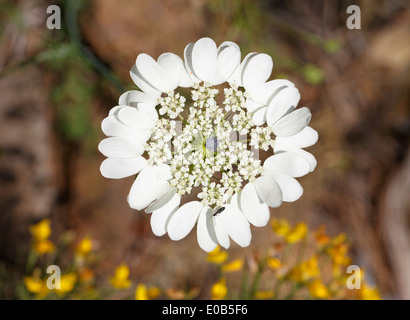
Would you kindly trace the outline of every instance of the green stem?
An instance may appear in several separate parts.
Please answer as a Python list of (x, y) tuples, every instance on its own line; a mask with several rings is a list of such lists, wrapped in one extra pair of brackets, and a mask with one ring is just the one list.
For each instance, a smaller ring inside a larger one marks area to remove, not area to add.
[(248, 286), (249, 266), (247, 262), (246, 260), (242, 275), (240, 289), (239, 298), (243, 300), (247, 299), (248, 298), (247, 294)]
[(38, 257), (37, 253), (32, 249), (31, 249), (29, 254), (28, 257), (26, 265), (26, 273), (30, 275), (37, 261)]
[(262, 259), (259, 261), (257, 270), (253, 280), (253, 282), (251, 286), (250, 293), (249, 295), (251, 299), (254, 298), (255, 295), (257, 290), (258, 290), (261, 277), (262, 274), (265, 268), (267, 259), (266, 253), (265, 253)]

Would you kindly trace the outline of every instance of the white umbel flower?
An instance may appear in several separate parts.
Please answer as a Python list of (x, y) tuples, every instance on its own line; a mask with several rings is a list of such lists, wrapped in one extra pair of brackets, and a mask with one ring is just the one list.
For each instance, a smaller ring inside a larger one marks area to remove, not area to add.
[[(198, 245), (205, 251), (212, 251), (218, 244), (229, 249), (231, 239), (243, 248), (251, 243), (251, 226), (262, 227), (268, 223), (271, 209), (280, 206), (282, 202), (294, 202), (302, 196), (303, 188), (296, 179), (313, 171), (317, 165), (314, 156), (302, 149), (316, 144), (318, 133), (308, 125), (312, 115), (307, 107), (296, 109), (300, 99), (300, 94), (291, 81), (280, 79), (268, 81), (274, 65), (270, 56), (260, 53), (250, 53), (241, 61), (241, 51), (235, 43), (228, 41), (224, 42), (218, 47), (211, 38), (202, 38), (196, 42), (188, 44), (184, 52), (184, 60), (172, 53), (164, 53), (156, 60), (145, 54), (140, 54), (130, 72), (132, 79), (141, 91), (133, 90), (124, 93), (119, 100), (119, 105), (112, 109), (102, 123), (102, 130), (108, 137), (99, 143), (99, 149), (107, 158), (101, 165), (100, 170), (104, 177), (116, 179), (137, 175), (128, 195), (128, 202), (131, 208), (151, 213), (151, 226), (154, 234), (161, 236), (167, 233), (172, 240), (180, 240), (187, 236), (196, 225)], [(258, 149), (271, 150), (273, 154), (262, 163), (258, 158)], [(178, 87), (191, 88), (191, 94), (186, 96), (180, 91)], [(187, 202), (182, 199), (189, 195), (196, 196), (198, 200)]]

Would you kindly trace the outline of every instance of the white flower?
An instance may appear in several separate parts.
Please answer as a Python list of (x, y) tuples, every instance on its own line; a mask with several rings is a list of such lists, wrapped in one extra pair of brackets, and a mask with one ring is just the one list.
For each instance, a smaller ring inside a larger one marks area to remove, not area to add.
[[(312, 116), (308, 108), (296, 108), (300, 99), (300, 93), (291, 82), (284, 80), (269, 80), (273, 66), (272, 59), (266, 54), (250, 53), (241, 61), (240, 49), (234, 42), (224, 41), (218, 48), (212, 39), (203, 38), (187, 45), (184, 52), (185, 61), (171, 53), (162, 54), (156, 61), (146, 54), (140, 54), (131, 70), (131, 76), (135, 83), (142, 91), (132, 90), (121, 95), (118, 106), (114, 107), (102, 123), (102, 130), (109, 137), (101, 141), (98, 149), (108, 158), (102, 162), (100, 170), (104, 177), (116, 179), (137, 175), (128, 196), (129, 205), (133, 208), (151, 213), (151, 226), (154, 234), (161, 236), (167, 233), (172, 240), (182, 240), (197, 224), (197, 237), (200, 247), (206, 251), (212, 251), (218, 244), (228, 249), (231, 239), (243, 248), (249, 245), (252, 237), (250, 225), (261, 227), (266, 225), (270, 217), (270, 209), (280, 206), (283, 201), (292, 202), (302, 197), (303, 189), (295, 178), (301, 177), (314, 170), (316, 163), (314, 156), (302, 149), (317, 143), (318, 135), (316, 131), (307, 126)], [(254, 151), (260, 148), (267, 151), (271, 149), (274, 153), (262, 164)], [(182, 199), (189, 194), (196, 194), (198, 199), (181, 205)], [(178, 87), (191, 87), (190, 98), (177, 91)], [(225, 98), (218, 100), (219, 90), (212, 86), (226, 84), (223, 93)]]

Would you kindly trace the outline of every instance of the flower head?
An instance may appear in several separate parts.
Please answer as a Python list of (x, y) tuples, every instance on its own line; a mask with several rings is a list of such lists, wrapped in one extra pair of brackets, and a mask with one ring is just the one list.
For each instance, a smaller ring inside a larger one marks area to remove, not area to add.
[(33, 248), (35, 252), (39, 255), (41, 255), (51, 253), (55, 251), (55, 245), (49, 240), (40, 240), (42, 241), (37, 241), (33, 243)]
[(39, 242), (43, 240), (47, 240), (51, 234), (50, 220), (48, 219), (44, 219), (42, 220), (36, 224), (35, 224), (30, 227), (30, 231), (32, 235), (34, 241)]
[(212, 286), (211, 291), (211, 295), (213, 300), (220, 300), (225, 298), (228, 292), (228, 289), (226, 285), (226, 281), (225, 278), (222, 278)]
[(155, 287), (147, 288), (145, 284), (138, 284), (136, 288), (135, 295), (135, 299), (138, 300), (150, 300), (154, 299), (159, 296), (161, 292), (160, 289), (159, 289)]
[(109, 280), (112, 286), (118, 289), (125, 289), (131, 286), (132, 282), (131, 281), (128, 277), (129, 277), (129, 273), (130, 271), (127, 265), (123, 264), (120, 264), (116, 269), (113, 277), (109, 277), (111, 278)]
[(291, 270), (290, 275), (291, 280), (302, 283), (308, 281), (317, 277), (320, 275), (320, 271), (318, 263), (318, 259), (317, 256), (313, 256), (308, 260), (303, 262), (299, 265), (296, 266)]
[(364, 283), (360, 289), (358, 291), (358, 299), (363, 300), (381, 300), (381, 296), (377, 288), (375, 287), (369, 286), (368, 284)]
[[(301, 94), (289, 80), (269, 80), (273, 66), (272, 58), (264, 53), (250, 53), (241, 61), (240, 48), (234, 42), (226, 41), (218, 47), (211, 38), (202, 38), (196, 42), (188, 44), (184, 52), (184, 60), (172, 53), (164, 53), (156, 60), (145, 54), (140, 54), (130, 72), (132, 79), (141, 90), (128, 91), (120, 97), (118, 106), (114, 107), (102, 123), (102, 130), (108, 137), (99, 143), (99, 149), (107, 158), (102, 164), (100, 169), (103, 176), (116, 179), (137, 175), (128, 196), (128, 202), (131, 208), (151, 213), (151, 226), (154, 234), (161, 236), (167, 233), (172, 240), (184, 239), (197, 224), (197, 236), (200, 247), (209, 253), (219, 245), (229, 248), (231, 239), (242, 247), (248, 246), (251, 240), (250, 225), (265, 226), (270, 218), (270, 208), (279, 207), (283, 201), (292, 202), (301, 197), (303, 190), (296, 178), (303, 176), (314, 170), (317, 162), (312, 155), (302, 149), (315, 144), (318, 138), (317, 132), (308, 126), (311, 116), (309, 109), (305, 108), (296, 109)], [(258, 158), (260, 149), (274, 153), (263, 162)], [(185, 96), (178, 91), (179, 87), (191, 88), (190, 95)], [(197, 196), (196, 200), (184, 203), (188, 196)]]
[(285, 238), (287, 243), (294, 243), (298, 242), (303, 239), (307, 236), (308, 229), (306, 223), (302, 222), (300, 222), (287, 234)]
[(48, 239), (52, 231), (50, 225), (50, 219), (44, 219), (36, 224), (30, 226), (30, 232), (32, 235), (33, 241), (32, 245), (34, 252), (41, 256), (42, 255), (54, 252), (55, 250), (55, 245)]
[(28, 277), (24, 277), (23, 281), (25, 285), (25, 286), (30, 293), (35, 294), (35, 295), (37, 299), (41, 299), (47, 296), (50, 292), (46, 284), (46, 281), (36, 276), (30, 277), (26, 276)]
[(69, 273), (61, 276), (60, 283), (60, 287), (59, 289), (55, 289), (57, 293), (58, 294), (63, 295), (73, 290), (77, 282), (78, 276), (74, 273)]
[(76, 248), (76, 252), (78, 255), (83, 257), (90, 253), (92, 251), (93, 247), (92, 239), (88, 237), (85, 237), (79, 242)]
[(308, 288), (309, 292), (312, 297), (321, 299), (325, 299), (330, 297), (330, 292), (328, 288), (322, 283), (320, 279), (316, 279), (314, 280), (308, 284)]
[(222, 251), (218, 245), (214, 250), (208, 253), (207, 260), (208, 262), (213, 263), (219, 265), (223, 263), (227, 260), (228, 256), (228, 254), (226, 251)]
[(243, 266), (243, 259), (236, 259), (232, 261), (223, 265), (222, 264), (221, 271), (224, 272), (233, 272), (241, 270)]

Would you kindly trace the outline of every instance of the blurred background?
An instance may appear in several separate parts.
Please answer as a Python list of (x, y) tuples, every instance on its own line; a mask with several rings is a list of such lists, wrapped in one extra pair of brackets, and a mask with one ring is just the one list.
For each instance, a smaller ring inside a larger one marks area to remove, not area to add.
[[(410, 95), (410, 4), (407, 0), (316, 1), (242, 0), (92, 0), (84, 1), (0, 0), (0, 281), (4, 282), (7, 274), (22, 276), (18, 264), (31, 248), (30, 226), (45, 218), (50, 219), (52, 226), (51, 239), (56, 240), (65, 230), (72, 230), (78, 238), (91, 236), (104, 255), (96, 273), (108, 276), (121, 263), (128, 264), (132, 281), (170, 287), (207, 287), (219, 278), (205, 261), (206, 254), (198, 248), (195, 231), (181, 242), (173, 242), (166, 236), (158, 238), (151, 233), (148, 214), (131, 210), (125, 200), (133, 179), (109, 180), (100, 176), (99, 167), (104, 158), (96, 148), (102, 137), (100, 122), (116, 104), (121, 93), (132, 88), (129, 70), (142, 51), (156, 58), (163, 52), (173, 52), (181, 56), (186, 45), (204, 36), (212, 37), (218, 45), (225, 40), (235, 41), (241, 48), (243, 57), (250, 51), (264, 52), (272, 56), (274, 63), (273, 78), (285, 78), (294, 82), (303, 96), (300, 105), (309, 107), (313, 115), (311, 124), (320, 134), (319, 142), (308, 150), (319, 160), (316, 170), (300, 180), (305, 192), (301, 199), (271, 210), (272, 217), (284, 217), (293, 223), (304, 221), (312, 230), (323, 224), (331, 236), (344, 232), (352, 242), (351, 254), (356, 264), (364, 268), (384, 298), (410, 299)], [(233, 245), (229, 253), (234, 256), (264, 248), (272, 230), (268, 227), (252, 229), (254, 240), (248, 249)], [(347, 6), (357, 4), (361, 10), (361, 30), (349, 30), (346, 26)], [(61, 8), (61, 29), (49, 30), (46, 25), (48, 6), (53, 4)], [(0, 298), (15, 298), (13, 290), (1, 284)]]

